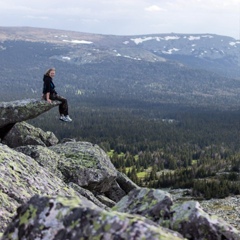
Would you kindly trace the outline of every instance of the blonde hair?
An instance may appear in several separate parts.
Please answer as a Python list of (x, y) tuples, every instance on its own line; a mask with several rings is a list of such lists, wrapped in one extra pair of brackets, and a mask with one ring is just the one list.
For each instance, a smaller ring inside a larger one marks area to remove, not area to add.
[(49, 69), (48, 69), (44, 75), (46, 76), (50, 76), (49, 75), (51, 71), (55, 71), (55, 68), (51, 68)]

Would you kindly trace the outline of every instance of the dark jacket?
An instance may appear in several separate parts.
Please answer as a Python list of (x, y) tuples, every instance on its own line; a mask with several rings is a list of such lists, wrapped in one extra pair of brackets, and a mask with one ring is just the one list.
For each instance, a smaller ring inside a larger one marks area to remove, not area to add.
[(43, 94), (45, 94), (49, 92), (51, 93), (49, 94), (53, 94), (53, 93), (57, 94), (57, 92), (55, 90), (55, 86), (53, 82), (52, 83), (52, 78), (50, 76), (44, 75), (43, 80)]

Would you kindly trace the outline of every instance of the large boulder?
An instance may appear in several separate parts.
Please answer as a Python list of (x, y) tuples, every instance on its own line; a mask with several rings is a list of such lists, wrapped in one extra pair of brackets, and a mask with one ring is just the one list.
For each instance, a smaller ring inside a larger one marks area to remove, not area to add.
[(35, 160), (28, 156), (22, 153), (15, 151), (11, 149), (5, 145), (0, 144), (0, 213), (0, 232), (2, 232), (5, 227), (10, 220), (10, 216), (14, 214), (18, 206), (23, 203), (29, 200), (33, 195), (38, 194), (45, 195), (54, 196), (59, 194), (65, 196), (81, 196), (75, 191), (69, 187), (60, 179), (50, 172), (45, 168), (41, 167)]
[(58, 140), (54, 133), (48, 131), (46, 132), (39, 128), (35, 128), (35, 127), (25, 122), (19, 122), (21, 123), (16, 123), (11, 129), (4, 137), (2, 140), (2, 143), (7, 145), (12, 148), (28, 145), (33, 145), (50, 146), (58, 144)]
[(65, 180), (64, 177), (58, 167), (58, 165), (60, 161), (61, 158), (60, 155), (51, 150), (50, 149), (43, 146), (37, 145), (28, 145), (26, 146), (21, 146), (14, 149), (15, 150), (19, 152), (23, 153), (28, 156), (34, 159), (38, 164), (46, 169), (50, 172), (64, 181)]
[(60, 104), (60, 102), (58, 101), (53, 101), (51, 104), (46, 101), (42, 100), (34, 99), (24, 99), (26, 100), (21, 100), (9, 102), (0, 102), (0, 138), (2, 139), (14, 125), (15, 123), (24, 121), (30, 119), (34, 118), (43, 113)]
[[(82, 196), (86, 197), (88, 199), (94, 203), (98, 206), (102, 208), (106, 208), (106, 204), (107, 206), (111, 204), (111, 208), (116, 203), (112, 201), (106, 197), (95, 195), (91, 192), (88, 190), (81, 187), (75, 183), (71, 182), (69, 182), (69, 179), (65, 178), (61, 171), (60, 172), (62, 162), (67, 162), (68, 160), (64, 157), (50, 149), (42, 146), (32, 145), (26, 145), (28, 146), (23, 146), (15, 148), (15, 150), (24, 153), (24, 154), (29, 156), (39, 163), (39, 165), (45, 168), (64, 181), (77, 192)], [(124, 196), (126, 195), (125, 193)]]
[(90, 202), (86, 200), (81, 200), (77, 198), (66, 198), (58, 197), (52, 198), (35, 196), (27, 203), (22, 205), (18, 210), (17, 214), (13, 219), (12, 223), (7, 228), (3, 235), (2, 240), (35, 239), (53, 240), (55, 239), (59, 240), (92, 239), (101, 239), (105, 240), (118, 239), (124, 239), (128, 240), (139, 239), (157, 240), (162, 239), (170, 239), (175, 240), (184, 238), (180, 234), (156, 225), (151, 221), (143, 217), (130, 215), (130, 214), (106, 211), (94, 205)]
[(120, 200), (112, 209), (116, 211), (123, 212), (127, 212), (133, 214), (138, 214), (144, 216), (160, 225), (165, 221), (170, 220), (171, 216), (171, 206), (173, 205), (173, 201), (171, 195), (165, 191), (146, 188), (133, 189), (128, 195), (127, 195)]
[(188, 201), (181, 204), (174, 204), (171, 209), (173, 213), (170, 223), (169, 228), (170, 228), (183, 234), (183, 236), (189, 239), (203, 240), (204, 239), (217, 239), (240, 240), (240, 232), (222, 219), (215, 216), (211, 216), (204, 212), (200, 205), (197, 201)]
[(182, 203), (174, 203), (170, 194), (161, 190), (143, 188), (141, 189), (134, 189), (126, 196), (119, 201), (112, 209), (113, 211), (127, 212), (131, 214), (138, 214), (144, 216), (158, 224), (178, 232), (188, 239), (201, 240), (223, 239), (240, 240), (240, 232), (236, 229), (221, 219), (210, 215), (203, 211), (198, 202), (194, 201), (189, 201)]
[(111, 188), (111, 185), (117, 176), (117, 171), (111, 162), (109, 158), (105, 152), (98, 146), (87, 142), (67, 142), (62, 144), (58, 144), (54, 146), (49, 147), (49, 149), (57, 153), (62, 157), (60, 161), (59, 168), (66, 180), (66, 182), (72, 182), (95, 193), (103, 193), (107, 191)]

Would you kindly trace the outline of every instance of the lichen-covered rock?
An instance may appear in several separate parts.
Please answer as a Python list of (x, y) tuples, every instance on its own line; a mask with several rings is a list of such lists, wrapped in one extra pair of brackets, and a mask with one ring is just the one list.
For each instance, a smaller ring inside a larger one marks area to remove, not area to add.
[(58, 140), (54, 133), (48, 131), (46, 132), (39, 128), (35, 128), (35, 127), (25, 122), (20, 122), (22, 123), (16, 123), (11, 129), (5, 136), (2, 140), (2, 142), (12, 148), (28, 145), (38, 145), (45, 146), (49, 147), (50, 146), (58, 144)]
[(92, 192), (88, 191), (90, 190), (85, 189), (74, 183), (69, 183), (69, 186), (72, 188), (82, 196), (83, 196), (87, 199), (92, 202), (97, 206), (103, 209), (108, 209), (107, 205), (103, 202), (105, 201), (99, 201), (99, 198), (97, 196), (95, 197)]
[(139, 188), (139, 186), (137, 185), (123, 173), (119, 172), (118, 172), (116, 180), (119, 185), (121, 188), (122, 189), (127, 193), (129, 193), (131, 190)]
[(11, 149), (5, 145), (0, 144), (0, 214), (0, 233), (6, 226), (6, 225), (10, 220), (9, 216), (13, 214), (18, 206), (29, 199), (36, 194), (47, 195), (52, 196), (60, 194), (73, 196), (80, 195), (62, 181), (57, 177), (46, 169), (40, 166), (35, 160), (28, 156), (22, 153), (15, 151)]
[(26, 145), (28, 146), (23, 146), (15, 148), (16, 151), (21, 152), (28, 156), (29, 156), (35, 160), (38, 164), (54, 174), (54, 175), (58, 177), (64, 181), (65, 180), (64, 177), (58, 168), (58, 165), (61, 157), (56, 153), (48, 148), (38, 145)]
[(172, 198), (170, 194), (161, 190), (153, 189), (143, 188), (141, 189), (134, 189), (126, 196), (119, 201), (112, 209), (113, 211), (127, 212), (131, 214), (138, 214), (147, 218), (162, 226), (178, 232), (188, 239), (201, 240), (222, 240), (220, 239), (236, 240), (240, 240), (240, 235), (239, 231), (221, 219), (215, 216), (211, 216), (202, 210), (198, 202), (194, 201), (189, 201), (182, 204), (173, 204)]
[(163, 221), (168, 221), (171, 216), (171, 211), (170, 209), (173, 203), (172, 199), (170, 194), (164, 191), (160, 190), (145, 188), (139, 188), (133, 190), (126, 196), (121, 199), (112, 209), (121, 212), (127, 212), (131, 214), (138, 214), (144, 216), (153, 221), (161, 225)]
[(140, 188), (135, 183), (124, 174), (118, 171), (117, 172), (117, 177), (115, 181), (113, 181), (111, 186), (108, 191), (105, 192), (105, 195), (109, 198), (115, 202), (117, 202), (130, 192), (131, 190)]
[(111, 186), (112, 182), (116, 179), (117, 175), (117, 171), (111, 162), (109, 158), (105, 152), (98, 146), (87, 142), (67, 142), (62, 144), (58, 144), (49, 148), (57, 153), (62, 156), (61, 161), (62, 161), (59, 165), (60, 170), (64, 176), (67, 182), (72, 182), (91, 191), (100, 193), (108, 191)]
[(51, 104), (46, 101), (35, 99), (23, 99), (25, 100), (20, 100), (8, 102), (1, 102), (0, 105), (0, 127), (4, 127), (10, 123), (14, 123), (23, 121), (34, 118), (43, 113), (60, 104), (60, 102), (56, 101), (52, 101), (52, 103)]
[(34, 239), (53, 240), (97, 239), (109, 240), (113, 239), (138, 240), (145, 239), (152, 240), (169, 239), (173, 240), (182, 239), (184, 238), (179, 234), (170, 230), (157, 226), (151, 221), (139, 216), (133, 216), (129, 214), (106, 211), (92, 205), (89, 201), (76, 198), (64, 198), (60, 197), (52, 198), (34, 196), (28, 203), (21, 206), (18, 210), (17, 214), (13, 219), (12, 223), (7, 228), (3, 235), (2, 240), (14, 240), (23, 239), (30, 240)]
[(108, 207), (110, 207), (110, 208), (114, 206), (115, 206), (116, 202), (115, 202), (103, 195), (97, 195), (96, 198), (102, 203)]
[(203, 240), (207, 239), (211, 240), (213, 239), (219, 240), (223, 239), (232, 240), (240, 240), (240, 232), (236, 229), (221, 219), (215, 216), (211, 216), (204, 212), (199, 203), (195, 201), (188, 201), (181, 204), (177, 204), (173, 205), (171, 209), (173, 213), (170, 223), (170, 228), (181, 233), (185, 237), (189, 239)]
[(53, 101), (51, 104), (46, 101), (34, 99), (24, 99), (26, 100), (21, 100), (9, 102), (1, 102), (0, 105), (0, 138), (2, 139), (7, 133), (13, 127), (15, 123), (24, 121), (30, 119), (34, 118), (43, 113), (60, 104), (61, 103), (57, 101)]

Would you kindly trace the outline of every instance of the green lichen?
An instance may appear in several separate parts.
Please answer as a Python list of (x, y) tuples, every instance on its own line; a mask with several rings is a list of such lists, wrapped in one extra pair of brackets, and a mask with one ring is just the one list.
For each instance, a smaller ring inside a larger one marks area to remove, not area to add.
[(66, 198), (67, 197), (58, 196), (56, 199), (56, 201), (60, 203), (64, 206), (71, 206), (71, 209), (79, 207), (81, 205), (81, 201), (80, 198), (76, 197)]
[(73, 221), (71, 222), (70, 227), (72, 229), (73, 229), (79, 225), (79, 219), (75, 221)]
[(46, 227), (44, 225), (40, 225), (39, 228), (41, 230), (42, 230)]
[(111, 225), (110, 224), (106, 224), (105, 226), (104, 224), (104, 231), (108, 232), (111, 228)]
[(11, 206), (11, 202), (10, 204), (9, 199), (8, 195), (6, 195), (6, 194), (1, 191), (3, 190), (0, 190), (0, 197), (1, 207), (7, 208)]
[(29, 219), (34, 219), (36, 217), (37, 209), (38, 208), (36, 208), (32, 205), (30, 205), (26, 212), (21, 216), (20, 217), (19, 225), (26, 224), (31, 220)]
[(101, 224), (100, 226), (99, 222), (95, 221), (93, 223), (94, 230), (97, 231), (101, 228)]
[(56, 217), (57, 220), (61, 220), (63, 217), (63, 215), (61, 211), (59, 211)]

